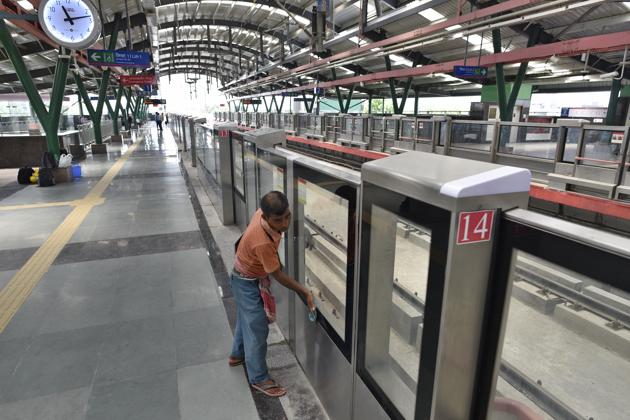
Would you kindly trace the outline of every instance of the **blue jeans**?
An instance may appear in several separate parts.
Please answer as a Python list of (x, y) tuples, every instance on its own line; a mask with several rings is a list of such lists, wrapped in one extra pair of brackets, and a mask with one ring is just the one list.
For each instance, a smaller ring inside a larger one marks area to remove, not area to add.
[(258, 280), (248, 280), (231, 273), (231, 287), (237, 306), (237, 319), (231, 356), (235, 358), (244, 358), (247, 370), (249, 382), (253, 384), (263, 382), (270, 379), (266, 362), (268, 327), (268, 323), (259, 289)]

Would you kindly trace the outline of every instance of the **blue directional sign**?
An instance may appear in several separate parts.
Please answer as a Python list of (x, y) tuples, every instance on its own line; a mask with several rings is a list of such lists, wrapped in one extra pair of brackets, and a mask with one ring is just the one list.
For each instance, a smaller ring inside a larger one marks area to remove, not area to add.
[(145, 92), (152, 92), (152, 85), (147, 85), (149, 84), (143, 86), (144, 93)]
[(488, 68), (479, 66), (454, 66), (454, 76), (457, 77), (478, 77), (476, 78), (486, 77), (488, 73)]
[(140, 67), (144, 68), (151, 66), (151, 55), (147, 52), (119, 50), (96, 50), (88, 49), (87, 53), (89, 64), (100, 66), (134, 67)]

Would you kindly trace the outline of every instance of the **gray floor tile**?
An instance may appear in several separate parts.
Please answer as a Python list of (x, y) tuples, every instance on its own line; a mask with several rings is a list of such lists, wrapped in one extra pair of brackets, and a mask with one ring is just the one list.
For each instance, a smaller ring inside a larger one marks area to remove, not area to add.
[(97, 364), (98, 353), (105, 335), (105, 327), (96, 327), (35, 336), (25, 353), (21, 362), (11, 377), (0, 382), (1, 391), (4, 402), (9, 402), (42, 396), (88, 386), (92, 382)]
[(0, 226), (2, 233), (2, 241), (0, 241), (0, 249), (6, 249), (27, 248), (41, 245), (59, 225), (72, 210), (70, 206), (29, 209), (24, 209), (8, 211), (2, 211)]
[(67, 277), (46, 317), (39, 333), (47, 333), (108, 324), (112, 322), (111, 312), (114, 303), (117, 281), (119, 273), (116, 260), (103, 260), (55, 266), (56, 271), (61, 275), (65, 273)]
[(109, 333), (102, 349), (95, 381), (97, 383), (110, 383), (138, 377), (142, 377), (176, 368), (176, 351), (173, 328), (173, 320), (168, 316), (120, 323), (110, 326)]
[(6, 387), (8, 387), (17, 368), (30, 344), (30, 338), (19, 338), (0, 342), (0, 403), (5, 399), (3, 391)]
[(9, 271), (4, 271), (0, 272), (0, 290), (5, 287), (5, 286), (13, 277), (17, 271), (18, 270), (11, 270)]
[(180, 418), (179, 411), (179, 402), (177, 386), (177, 374), (175, 370), (171, 370), (144, 377), (131, 380), (107, 384), (95, 385), (89, 403), (86, 420), (121, 420), (125, 419), (142, 420), (176, 420)]
[(227, 321), (224, 310), (220, 305), (215, 307), (199, 310), (179, 313), (174, 316), (175, 339), (177, 344), (177, 351), (178, 367), (201, 364), (221, 360), (226, 361), (229, 355), (232, 343), (232, 334)]
[(84, 420), (86, 413), (88, 400), (91, 390), (90, 386), (81, 388), (74, 389), (64, 392), (14, 402), (0, 405), (0, 418), (3, 420)]
[(30, 337), (38, 333), (46, 320), (49, 312), (57, 300), (60, 291), (67, 278), (65, 274), (65, 267), (52, 267), (44, 276), (40, 281), (24, 303), (19, 309), (0, 336), (0, 341), (8, 340), (16, 338)]
[(214, 420), (253, 419), (259, 418), (256, 408), (250, 394), (249, 387), (241, 367), (230, 368), (224, 360), (202, 365), (185, 367), (177, 370), (180, 399), (180, 407), (182, 418), (188, 420), (206, 420), (210, 417)]
[(148, 287), (143, 290), (132, 293), (125, 292), (120, 290), (116, 293), (112, 309), (111, 316), (114, 322), (128, 321), (156, 317), (170, 313), (173, 307), (173, 300), (170, 287), (166, 286), (160, 287)]

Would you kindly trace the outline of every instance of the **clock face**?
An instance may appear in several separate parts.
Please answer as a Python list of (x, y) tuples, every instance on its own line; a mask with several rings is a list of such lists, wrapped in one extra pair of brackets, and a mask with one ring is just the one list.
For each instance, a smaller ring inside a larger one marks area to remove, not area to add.
[(40, 3), (39, 12), (39, 21), (47, 35), (62, 46), (72, 49), (82, 49), (90, 46), (98, 39), (101, 29), (101, 23), (95, 8), (89, 1), (83, 0), (45, 0)]

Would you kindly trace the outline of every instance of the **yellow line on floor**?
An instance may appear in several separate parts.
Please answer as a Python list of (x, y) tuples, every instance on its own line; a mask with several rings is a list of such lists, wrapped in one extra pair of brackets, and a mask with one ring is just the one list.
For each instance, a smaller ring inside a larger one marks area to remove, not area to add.
[(101, 204), (104, 200), (101, 196), (137, 147), (139, 143), (134, 143), (127, 151), (107, 172), (82, 200), (66, 202), (76, 206), (72, 211), (35, 253), (13, 277), (0, 293), (0, 333), (2, 333), (13, 317), (48, 270), (62, 250), (69, 241), (95, 205)]
[(78, 205), (81, 200), (76, 200), (72, 201), (57, 202), (43, 203), (36, 203), (30, 204), (14, 205), (0, 206), (0, 211), (9, 211), (27, 209), (45, 208), (49, 207), (66, 206), (71, 206)]

